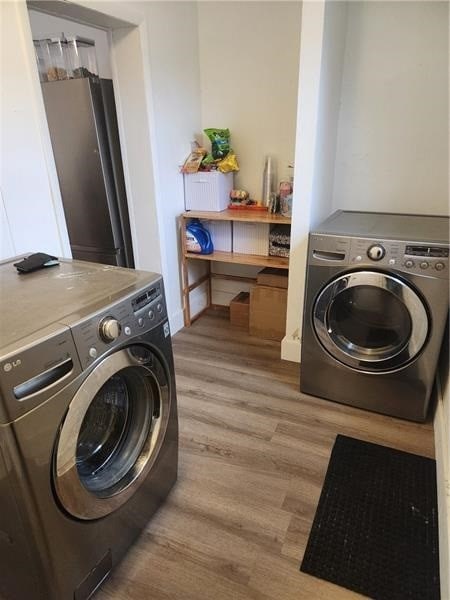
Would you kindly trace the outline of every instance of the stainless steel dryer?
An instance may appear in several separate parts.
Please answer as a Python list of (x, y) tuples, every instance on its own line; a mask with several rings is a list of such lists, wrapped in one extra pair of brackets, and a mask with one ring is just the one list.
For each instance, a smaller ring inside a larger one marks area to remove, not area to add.
[(302, 339), (300, 389), (305, 393), (411, 420), (423, 421), (426, 417), (440, 349), (448, 315), (449, 297), (449, 218), (443, 217), (337, 211), (310, 234)]
[(178, 433), (174, 368), (162, 279), (159, 275), (86, 262), (62, 261), (60, 266), (20, 276), (10, 261), (0, 265), (1, 298), (0, 303), (1, 350), (0, 355), (0, 597), (10, 600), (87, 600), (108, 575), (167, 495), (177, 477)]

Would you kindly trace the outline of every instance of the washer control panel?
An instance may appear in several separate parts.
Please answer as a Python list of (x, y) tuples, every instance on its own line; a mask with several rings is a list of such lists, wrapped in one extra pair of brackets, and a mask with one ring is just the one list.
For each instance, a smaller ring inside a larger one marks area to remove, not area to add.
[(449, 249), (448, 245), (430, 244), (419, 244), (394, 240), (379, 240), (364, 238), (355, 238), (322, 234), (312, 234), (310, 238), (309, 253), (309, 263), (313, 265), (332, 266), (366, 266), (375, 265), (379, 268), (394, 269), (405, 272), (435, 277), (441, 279), (449, 279)]
[(84, 321), (73, 327), (72, 331), (83, 369), (88, 366), (112, 348), (134, 338), (138, 341), (139, 337), (146, 333), (167, 319), (167, 314), (162, 283), (158, 281), (157, 283), (125, 298), (117, 303), (111, 305), (99, 313), (94, 314)]

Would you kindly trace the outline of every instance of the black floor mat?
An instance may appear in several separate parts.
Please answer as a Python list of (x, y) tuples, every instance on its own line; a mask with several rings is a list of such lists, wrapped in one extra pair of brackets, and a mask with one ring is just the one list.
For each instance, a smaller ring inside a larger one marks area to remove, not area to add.
[(378, 600), (436, 600), (440, 599), (436, 477), (435, 460), (344, 436), (338, 435), (333, 448), (324, 484), (300, 570)]

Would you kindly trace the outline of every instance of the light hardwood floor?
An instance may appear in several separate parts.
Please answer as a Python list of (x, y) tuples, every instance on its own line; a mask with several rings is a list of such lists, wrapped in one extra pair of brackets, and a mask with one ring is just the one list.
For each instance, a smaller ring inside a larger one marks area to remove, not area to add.
[(336, 600), (360, 598), (357, 594), (302, 573), (299, 569), (335, 436), (340, 433), (432, 457), (434, 453), (432, 424), (414, 424), (299, 394), (299, 365), (279, 360), (279, 344), (254, 338), (229, 325), (225, 311), (213, 311), (174, 337), (180, 425), (180, 456), (179, 479), (169, 497), (95, 599), (104, 600)]

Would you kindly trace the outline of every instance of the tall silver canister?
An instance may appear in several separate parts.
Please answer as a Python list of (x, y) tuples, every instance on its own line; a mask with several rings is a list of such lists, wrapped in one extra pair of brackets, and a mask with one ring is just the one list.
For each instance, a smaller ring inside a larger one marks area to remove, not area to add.
[(275, 162), (273, 158), (268, 155), (265, 159), (265, 163), (263, 175), (262, 196), (261, 202), (263, 206), (269, 206), (270, 201), (271, 193), (274, 192), (276, 175), (275, 174)]

